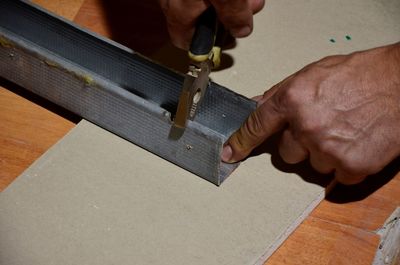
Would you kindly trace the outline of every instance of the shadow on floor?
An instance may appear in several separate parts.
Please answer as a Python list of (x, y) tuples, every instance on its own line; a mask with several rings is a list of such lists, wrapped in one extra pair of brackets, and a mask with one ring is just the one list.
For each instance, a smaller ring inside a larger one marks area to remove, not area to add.
[(1, 86), (18, 95), (56, 114), (76, 124), (81, 120), (81, 117), (67, 110), (62, 107), (51, 102), (13, 83), (5, 79), (0, 77), (0, 86)]
[(349, 186), (338, 184), (331, 192), (326, 199), (332, 202), (339, 203), (345, 203), (353, 201), (357, 201), (362, 200), (386, 184), (400, 172), (400, 156), (389, 164), (381, 171), (376, 174), (369, 176), (362, 182), (358, 184)]
[[(326, 198), (329, 201), (336, 203), (344, 203), (362, 200), (389, 182), (400, 170), (400, 156), (378, 173), (367, 177), (362, 183), (346, 186), (347, 185), (338, 184), (330, 191)], [(260, 146), (254, 150), (250, 156), (255, 156), (263, 153), (267, 153), (271, 155), (271, 161), (275, 168), (284, 172), (297, 174), (300, 177), (307, 182), (316, 184), (322, 187), (327, 187), (329, 183), (333, 180), (333, 174), (329, 174), (327, 175), (316, 172), (311, 166), (308, 160), (293, 165), (285, 163), (279, 155), (278, 146), (280, 134), (274, 135)]]

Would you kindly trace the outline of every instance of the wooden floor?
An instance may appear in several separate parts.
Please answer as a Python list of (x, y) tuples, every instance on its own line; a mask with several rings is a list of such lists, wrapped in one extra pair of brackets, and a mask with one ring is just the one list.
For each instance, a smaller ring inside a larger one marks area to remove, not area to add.
[[(273, 255), (266, 264), (370, 264), (375, 254), (380, 238), (374, 233), (400, 203), (400, 187), (399, 160), (396, 160), (391, 166), (361, 185), (352, 188), (341, 186), (336, 187), (328, 198), (322, 202)], [(74, 127), (79, 118), (5, 81), (0, 79), (0, 190), (4, 189), (34, 161)], [(118, 35), (118, 31), (112, 31), (105, 9), (109, 12), (107, 4), (100, 0), (34, 0), (40, 5), (85, 27), (123, 43), (129, 46), (129, 39), (126, 44)], [(131, 1), (113, 0), (123, 6)], [(127, 14), (120, 22), (130, 18)], [(119, 15), (128, 13), (122, 11)], [(146, 1), (140, 1), (145, 5)]]

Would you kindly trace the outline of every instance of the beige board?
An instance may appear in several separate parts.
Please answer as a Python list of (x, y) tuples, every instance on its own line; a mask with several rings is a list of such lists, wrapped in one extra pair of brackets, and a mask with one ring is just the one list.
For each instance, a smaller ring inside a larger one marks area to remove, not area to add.
[(319, 202), (323, 189), (317, 185), (306, 184), (295, 174), (275, 173), (266, 162), (266, 156), (248, 160), (222, 186), (218, 187), (170, 163), (165, 161), (86, 121), (82, 121), (77, 127), (33, 165), (0, 195), (0, 261), (4, 264), (133, 264), (254, 264), (271, 244), (277, 240), (294, 221), (299, 219), (305, 210)]
[[(324, 194), (324, 187), (303, 180), (298, 174), (281, 172), (272, 165), (270, 154), (265, 154), (246, 160), (221, 187), (217, 187), (192, 174), (161, 159), (86, 121), (82, 121), (78, 126), (37, 161), (0, 195), (0, 264), (12, 265), (17, 264), (245, 264), (262, 263), (319, 202)], [(214, 80), (247, 96), (259, 95), (268, 87), (310, 62), (326, 55), (349, 52), (400, 41), (400, 1), (374, 1), (370, 0), (344, 1), (272, 1), (267, 1), (265, 10), (255, 17), (255, 31), (251, 37), (240, 41), (235, 49), (228, 51), (235, 61), (231, 68), (213, 74)], [(312, 179), (312, 173), (302, 172), (303, 178)], [(352, 40), (345, 40), (347, 34)], [(336, 43), (329, 42), (332, 37)]]

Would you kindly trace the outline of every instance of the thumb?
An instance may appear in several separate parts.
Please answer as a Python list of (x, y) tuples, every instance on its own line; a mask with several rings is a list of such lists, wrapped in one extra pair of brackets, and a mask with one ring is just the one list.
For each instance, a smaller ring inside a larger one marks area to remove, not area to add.
[(233, 163), (241, 160), (248, 156), (252, 150), (263, 142), (269, 137), (283, 128), (285, 124), (285, 119), (283, 114), (279, 112), (274, 102), (273, 96), (261, 105), (252, 113), (238, 131), (235, 132), (229, 139), (225, 145), (222, 154), (222, 159), (224, 162)]

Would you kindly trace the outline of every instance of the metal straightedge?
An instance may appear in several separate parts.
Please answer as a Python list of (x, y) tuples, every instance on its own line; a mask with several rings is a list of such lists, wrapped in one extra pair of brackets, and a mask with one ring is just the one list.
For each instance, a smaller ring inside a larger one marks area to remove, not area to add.
[(175, 111), (183, 82), (183, 76), (151, 61), (133, 51), (114, 42), (87, 31), (28, 2), (15, 0), (1, 0), (0, 5), (0, 76), (13, 82), (65, 108), (100, 126), (217, 185), (221, 184), (237, 165), (228, 165), (220, 161), (223, 144), (228, 138), (243, 122), (255, 107), (255, 102), (237, 94), (217, 84), (211, 82), (194, 121), (189, 121), (185, 134), (178, 140), (173, 140), (168, 137), (172, 125), (171, 116)]

